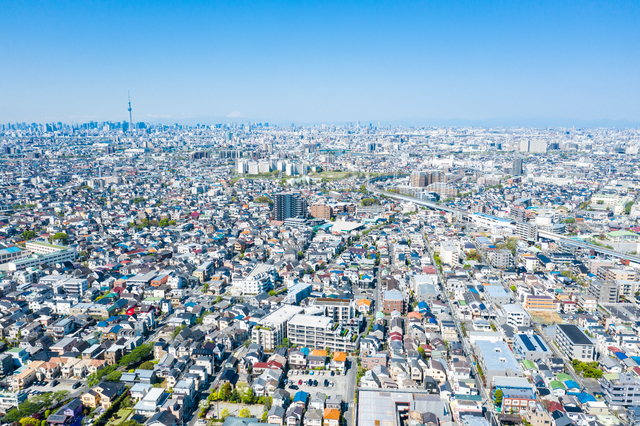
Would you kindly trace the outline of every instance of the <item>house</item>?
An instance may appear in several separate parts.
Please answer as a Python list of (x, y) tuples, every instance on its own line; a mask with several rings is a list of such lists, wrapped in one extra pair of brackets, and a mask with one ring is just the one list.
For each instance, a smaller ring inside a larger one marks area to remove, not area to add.
[(285, 411), (283, 407), (273, 405), (267, 414), (267, 424), (273, 424), (282, 426), (284, 425)]
[(282, 408), (287, 408), (290, 402), (290, 393), (283, 389), (276, 389), (273, 394), (272, 399), (272, 405), (278, 405), (284, 407)]
[(340, 422), (341, 412), (339, 409), (329, 408), (324, 409), (324, 414), (323, 418), (324, 422), (324, 426), (339, 426)]
[(303, 409), (306, 408), (309, 397), (308, 393), (303, 391), (299, 391), (295, 394), (293, 402), (294, 405), (302, 407)]
[(324, 410), (310, 408), (306, 412), (304, 416), (304, 426), (323, 426), (323, 420)]
[(305, 354), (299, 350), (291, 350), (288, 357), (289, 366), (292, 368), (305, 368), (307, 365), (307, 358)]
[(153, 415), (145, 424), (145, 426), (177, 426), (178, 422), (177, 418), (169, 411), (160, 411)]
[(332, 362), (331, 360), (330, 368), (334, 370), (343, 370), (346, 368), (347, 354), (343, 352), (334, 352), (333, 355)]
[(303, 409), (298, 406), (290, 406), (285, 415), (285, 422), (286, 426), (300, 426), (302, 422), (303, 413)]
[(97, 385), (81, 396), (82, 404), (87, 407), (94, 408), (100, 406), (105, 409), (109, 408), (114, 401), (120, 396), (125, 389), (125, 385), (122, 383), (106, 382), (102, 382)]
[(11, 377), (11, 385), (14, 391), (20, 390), (25, 388), (29, 386), (33, 382), (36, 380), (36, 370), (29, 368), (27, 368), (20, 373)]
[(321, 392), (317, 392), (312, 395), (312, 396), (309, 403), (309, 409), (314, 409), (323, 410), (325, 409), (326, 397), (327, 399), (326, 394), (325, 394)]
[(82, 415), (82, 401), (78, 398), (74, 398), (71, 400), (46, 419), (48, 424), (52, 426), (68, 425), (73, 424), (78, 417)]

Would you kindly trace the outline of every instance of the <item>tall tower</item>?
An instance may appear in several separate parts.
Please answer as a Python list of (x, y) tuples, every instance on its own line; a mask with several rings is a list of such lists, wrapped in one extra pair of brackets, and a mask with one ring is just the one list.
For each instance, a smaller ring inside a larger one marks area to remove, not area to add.
[(129, 129), (132, 133), (133, 132), (132, 115), (132, 111), (130, 97), (130, 93), (128, 90), (128, 103), (129, 121)]

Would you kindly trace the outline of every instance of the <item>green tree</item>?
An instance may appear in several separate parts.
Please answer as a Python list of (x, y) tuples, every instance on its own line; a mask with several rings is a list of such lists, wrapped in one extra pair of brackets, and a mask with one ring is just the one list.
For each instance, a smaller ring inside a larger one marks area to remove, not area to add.
[(220, 414), (220, 419), (224, 421), (230, 414), (229, 410), (225, 408)]
[(20, 421), (21, 426), (29, 426), (27, 425), (35, 426), (40, 424), (40, 421), (37, 419), (30, 417), (24, 417), (26, 418), (22, 418)]
[(253, 404), (255, 401), (255, 395), (252, 389), (253, 388), (248, 388), (244, 395), (242, 397), (242, 402), (246, 404)]
[(105, 380), (108, 381), (115, 382), (119, 382), (123, 373), (119, 371), (115, 371), (106, 376)]
[(59, 232), (49, 237), (49, 241), (52, 242), (57, 240), (62, 241), (63, 244), (67, 244), (68, 240), (68, 236), (66, 233), (62, 232)]
[(495, 405), (498, 406), (502, 404), (503, 395), (503, 391), (501, 389), (497, 389), (494, 395), (495, 397)]
[(159, 226), (161, 227), (165, 227), (169, 225), (169, 221), (168, 218), (162, 218), (158, 223)]
[(147, 362), (143, 362), (138, 368), (144, 370), (153, 370), (155, 365), (152, 361), (145, 361)]
[(22, 234), (21, 235), (24, 240), (30, 240), (36, 237), (37, 236), (36, 232), (29, 230), (22, 232)]
[(252, 417), (250, 410), (247, 408), (242, 408), (239, 413), (239, 417), (243, 418), (247, 418)]
[(219, 399), (226, 401), (230, 400), (231, 392), (231, 386), (229, 382), (223, 384), (219, 391)]

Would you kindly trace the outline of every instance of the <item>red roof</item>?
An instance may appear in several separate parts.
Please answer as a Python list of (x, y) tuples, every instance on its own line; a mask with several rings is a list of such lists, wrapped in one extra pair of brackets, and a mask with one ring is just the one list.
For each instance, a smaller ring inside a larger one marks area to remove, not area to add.
[(554, 411), (561, 410), (559, 411), (565, 412), (564, 408), (563, 407), (560, 403), (556, 402), (552, 402), (549, 404), (548, 411), (550, 413), (552, 413)]

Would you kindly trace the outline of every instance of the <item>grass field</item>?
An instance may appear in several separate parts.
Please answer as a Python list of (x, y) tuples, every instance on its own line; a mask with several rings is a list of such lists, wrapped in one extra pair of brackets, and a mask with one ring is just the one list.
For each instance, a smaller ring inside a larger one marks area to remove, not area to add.
[(117, 426), (124, 422), (125, 421), (133, 414), (134, 410), (130, 408), (124, 408), (126, 409), (120, 409), (117, 413), (116, 412), (108, 422), (106, 426)]
[(564, 321), (556, 312), (548, 311), (530, 311), (533, 321), (540, 323), (553, 324), (564, 323)]

